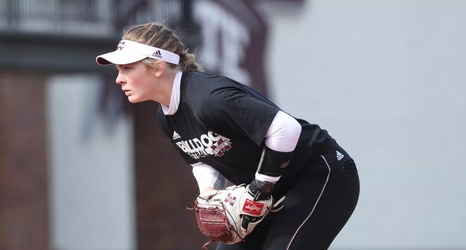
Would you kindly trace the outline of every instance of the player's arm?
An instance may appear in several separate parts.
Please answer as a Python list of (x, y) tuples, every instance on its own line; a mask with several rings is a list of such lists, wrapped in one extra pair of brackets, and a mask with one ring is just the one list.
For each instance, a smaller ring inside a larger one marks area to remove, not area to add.
[[(289, 115), (281, 111), (278, 111), (269, 127), (265, 137), (265, 144), (258, 168), (255, 175), (255, 179), (246, 187), (247, 191), (254, 197), (254, 201), (270, 201), (272, 192), (274, 186), (279, 180), (286, 168), (291, 158), (300, 136), (302, 128), (298, 121)], [(248, 228), (251, 223), (256, 223), (262, 219), (252, 216), (243, 216), (242, 221), (242, 228)], [(275, 199), (271, 208), (271, 211), (279, 211), (283, 206), (284, 197), (272, 197)]]
[(198, 184), (200, 194), (210, 191), (217, 190), (225, 189), (227, 184), (227, 179), (215, 169), (209, 165), (204, 163), (199, 162), (191, 165), (193, 167), (192, 171), (195, 178)]
[(255, 175), (255, 180), (250, 184), (248, 188), (255, 196), (257, 200), (269, 198), (273, 187), (278, 181), (285, 170), (291, 158), (300, 136), (302, 128), (298, 121), (291, 116), (281, 111), (278, 111), (267, 132), (265, 138), (265, 145), (257, 171)]

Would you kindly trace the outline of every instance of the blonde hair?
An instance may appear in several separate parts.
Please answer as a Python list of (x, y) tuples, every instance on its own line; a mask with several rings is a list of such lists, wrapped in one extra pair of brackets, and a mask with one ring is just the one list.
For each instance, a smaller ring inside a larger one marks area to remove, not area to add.
[[(190, 53), (174, 32), (162, 23), (150, 22), (143, 24), (137, 25), (124, 30), (122, 37), (123, 40), (129, 40), (148, 45), (176, 53), (180, 56), (180, 61), (178, 65), (168, 63), (171, 69), (178, 69), (182, 71), (205, 71), (196, 60), (194, 53)], [(148, 58), (143, 60), (143, 62), (150, 67), (155, 59)]]

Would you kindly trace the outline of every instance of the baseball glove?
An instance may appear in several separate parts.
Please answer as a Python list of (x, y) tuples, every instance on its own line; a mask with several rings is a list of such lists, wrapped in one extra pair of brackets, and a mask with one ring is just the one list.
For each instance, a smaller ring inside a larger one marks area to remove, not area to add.
[(194, 207), (187, 209), (195, 211), (197, 224), (201, 232), (210, 239), (203, 247), (205, 250), (209, 244), (215, 241), (220, 241), (229, 244), (234, 244), (243, 241), (246, 236), (263, 220), (272, 207), (272, 198), (265, 200), (255, 201), (253, 196), (249, 193), (247, 188), (243, 185), (231, 186), (224, 190), (220, 190), (204, 193), (197, 197)]

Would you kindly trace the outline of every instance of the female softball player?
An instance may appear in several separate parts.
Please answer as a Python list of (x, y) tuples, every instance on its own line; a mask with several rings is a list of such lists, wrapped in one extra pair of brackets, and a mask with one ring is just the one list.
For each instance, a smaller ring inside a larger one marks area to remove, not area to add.
[(204, 72), (200, 65), (173, 32), (161, 23), (146, 23), (126, 29), (116, 50), (96, 57), (97, 63), (103, 65), (114, 64), (118, 70), (116, 81), (121, 87), (130, 102), (135, 103), (150, 100), (159, 103), (157, 119), (162, 130), (187, 163), (191, 165), (201, 193), (217, 189), (224, 189), (227, 181), (237, 185), (245, 183), (265, 198), (271, 195), (275, 200), (285, 196), (284, 208), (275, 213), (269, 213), (266, 217), (243, 242), (232, 245), (220, 243), (216, 246), (218, 250), (251, 249), (281, 250), (327, 249), (353, 213), (359, 197), (359, 180), (355, 163), (348, 153), (320, 126), (292, 116), (252, 89), (227, 77)]

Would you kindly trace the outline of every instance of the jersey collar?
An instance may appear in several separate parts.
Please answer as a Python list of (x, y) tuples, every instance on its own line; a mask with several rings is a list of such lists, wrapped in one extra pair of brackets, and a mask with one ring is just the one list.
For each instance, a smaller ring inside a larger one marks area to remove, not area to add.
[(180, 100), (180, 86), (182, 74), (181, 70), (175, 74), (175, 75), (170, 101), (170, 103), (168, 107), (162, 104), (161, 103), (162, 109), (165, 115), (171, 115), (175, 114), (178, 108)]

